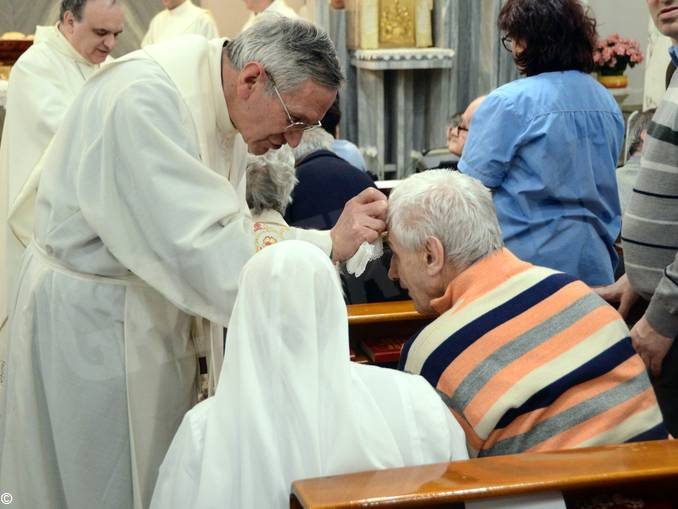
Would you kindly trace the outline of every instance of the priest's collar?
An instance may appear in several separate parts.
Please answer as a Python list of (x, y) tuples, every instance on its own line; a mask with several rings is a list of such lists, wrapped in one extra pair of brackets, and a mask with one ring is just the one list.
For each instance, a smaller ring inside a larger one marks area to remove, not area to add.
[(62, 34), (57, 25), (50, 26), (37, 26), (35, 34), (35, 43), (45, 43), (52, 47), (57, 51), (72, 59), (78, 63), (95, 69), (99, 68), (99, 64), (93, 64), (83, 57), (71, 44), (66, 37)]
[(209, 65), (212, 82), (211, 88), (215, 107), (215, 115), (218, 130), (225, 134), (234, 134), (237, 130), (232, 123), (229, 114), (224, 94), (222, 79), (222, 53), (224, 46), (229, 42), (224, 37), (218, 39), (214, 39), (209, 42)]

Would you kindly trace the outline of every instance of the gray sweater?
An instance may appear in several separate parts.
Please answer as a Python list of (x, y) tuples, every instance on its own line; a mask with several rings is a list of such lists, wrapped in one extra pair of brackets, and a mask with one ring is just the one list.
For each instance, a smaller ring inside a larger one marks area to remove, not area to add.
[(673, 338), (678, 337), (678, 73), (675, 73), (667, 91), (650, 124), (643, 148), (641, 166), (633, 191), (622, 221), (622, 236), (625, 265), (629, 280), (635, 291), (651, 301), (646, 316), (651, 326), (661, 334)]

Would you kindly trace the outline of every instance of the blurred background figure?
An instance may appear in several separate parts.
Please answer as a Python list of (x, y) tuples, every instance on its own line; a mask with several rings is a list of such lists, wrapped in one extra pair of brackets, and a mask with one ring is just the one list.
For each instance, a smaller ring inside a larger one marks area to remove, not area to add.
[(0, 198), (0, 362), (5, 358), (2, 352), (6, 340), (7, 328), (6, 324), (9, 295), (13, 295), (13, 285), (19, 271), (22, 255), (33, 234), (33, 210), (40, 174), (37, 164), (51, 141), (69, 107), (88, 78), (98, 70), (104, 62), (112, 60), (110, 55), (124, 26), (124, 16), (121, 3), (114, 0), (61, 0), (59, 20), (54, 26), (37, 26), (34, 44), (21, 56), (13, 67), (8, 86), (8, 95), (0, 154), (0, 196), (7, 198), (7, 204)]
[(353, 143), (348, 140), (340, 138), (339, 128), (339, 124), (341, 120), (342, 112), (341, 113), (339, 94), (331, 107), (325, 115), (321, 122), (323, 129), (333, 136), (334, 140), (331, 145), (331, 150), (355, 167), (364, 172), (367, 172), (365, 161), (358, 147)]
[(299, 145), (293, 149), (296, 166), (296, 174), (298, 182), (292, 193), (292, 201), (285, 214), (285, 220), (291, 225), (307, 228), (327, 229), (334, 225), (347, 201), (369, 187), (375, 187), (372, 178), (336, 154), (332, 149), (335, 140), (327, 131), (318, 128), (305, 132)]
[(453, 117), (453, 122), (448, 126), (447, 133), (447, 144), (449, 151), (459, 157), (461, 157), (473, 116), (486, 97), (483, 95), (473, 100), (462, 114)]
[(196, 6), (189, 0), (162, 0), (165, 9), (159, 13), (151, 20), (148, 31), (141, 43), (142, 47), (185, 34), (193, 34), (202, 35), (209, 39), (215, 38), (219, 36), (218, 30), (214, 19), (208, 10)]
[(273, 13), (292, 18), (299, 18), (299, 16), (294, 9), (289, 6), (284, 0), (243, 0), (247, 9), (252, 12), (242, 29), (243, 31), (250, 27), (255, 21), (257, 16), (263, 13)]

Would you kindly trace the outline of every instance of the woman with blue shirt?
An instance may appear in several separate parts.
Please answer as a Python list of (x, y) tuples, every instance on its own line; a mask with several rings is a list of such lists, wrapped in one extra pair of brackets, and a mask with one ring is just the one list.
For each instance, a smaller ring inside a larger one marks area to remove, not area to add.
[(500, 12), (498, 25), (503, 34), (502, 43), (514, 56), (514, 61), (525, 78), (507, 84), (491, 92), (476, 113), (459, 166), (460, 171), (478, 179), (491, 188), (506, 246), (521, 259), (568, 273), (593, 286), (611, 284), (617, 260), (614, 244), (620, 230), (620, 210), (615, 174), (624, 128), (623, 118), (615, 99), (589, 74), (593, 69), (592, 51), (597, 37), (595, 20), (589, 16), (578, 0), (508, 0)]

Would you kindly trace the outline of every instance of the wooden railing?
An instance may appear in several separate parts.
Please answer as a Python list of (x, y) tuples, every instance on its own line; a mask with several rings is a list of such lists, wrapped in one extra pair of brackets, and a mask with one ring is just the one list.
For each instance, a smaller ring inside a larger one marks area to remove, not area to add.
[(668, 499), (670, 504), (655, 507), (678, 507), (674, 502), (678, 502), (678, 441), (658, 441), (539, 453), (530, 453), (484, 458), (441, 464), (375, 471), (296, 481), (292, 484), (291, 507), (310, 509), (334, 509), (365, 507), (396, 508), (452, 506), (463, 501), (555, 491), (571, 494), (593, 493), (611, 488), (643, 494), (659, 495)]
[(347, 305), (349, 326), (349, 333), (354, 360), (361, 362), (368, 362), (387, 365), (397, 363), (401, 346), (405, 341), (431, 321), (435, 317), (421, 315), (416, 311), (412, 301), (397, 301), (368, 304)]

